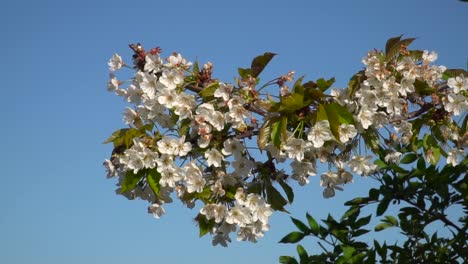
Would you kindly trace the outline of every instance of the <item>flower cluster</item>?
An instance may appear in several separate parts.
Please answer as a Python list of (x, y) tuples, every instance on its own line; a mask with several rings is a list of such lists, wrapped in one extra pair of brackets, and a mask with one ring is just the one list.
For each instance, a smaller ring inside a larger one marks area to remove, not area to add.
[[(380, 172), (375, 159), (388, 164), (398, 164), (404, 147), (415, 144), (421, 125), (415, 130), (415, 118), (423, 116), (440, 122), (438, 133), (449, 148), (446, 152), (447, 163), (457, 166), (465, 156), (466, 137), (460, 135), (450, 116), (463, 115), (468, 106), (466, 98), (468, 79), (462, 74), (444, 81), (445, 67), (431, 65), (437, 58), (437, 53), (425, 51), (416, 56), (403, 49), (396, 58), (387, 59), (382, 52), (372, 51), (363, 60), (365, 68), (346, 89), (331, 89), (330, 96), (322, 93), (332, 85), (333, 80), (302, 83), (300, 78), (291, 90), (285, 83), (295, 81), (292, 71), (257, 89), (258, 75), (275, 54), (267, 53), (254, 59), (251, 69), (239, 69), (240, 77), (233, 85), (212, 78), (213, 64), (207, 63), (202, 66), (188, 61), (176, 52), (163, 59), (159, 47), (146, 52), (140, 44), (131, 46), (134, 52), (132, 67), (116, 54), (109, 60), (110, 79), (106, 88), (132, 105), (124, 110), (123, 120), (129, 127), (116, 131), (107, 142), (115, 144), (111, 159), (104, 162), (110, 177), (118, 177), (118, 192), (130, 199), (140, 198), (149, 202), (148, 212), (157, 218), (165, 214), (164, 204), (172, 202), (174, 196), (189, 208), (202, 204), (196, 219), (199, 224), (201, 234), (212, 233), (214, 245), (226, 246), (230, 240), (230, 233), (237, 232), (237, 239), (255, 242), (269, 229), (269, 218), (274, 210), (284, 210), (284, 206), (294, 198), (288, 179), (296, 181), (301, 186), (309, 183), (309, 177), (317, 174), (317, 162), (327, 163), (329, 169), (320, 175), (320, 185), (324, 187), (323, 197), (330, 198), (345, 184), (353, 181), (353, 174), (372, 177)], [(431, 153), (443, 153), (436, 144), (425, 143), (426, 159), (437, 162), (439, 158)], [(134, 77), (126, 82), (119, 80), (115, 73), (125, 67), (135, 71)], [(270, 85), (278, 85), (278, 102), (267, 94), (262, 94), (261, 90)], [(368, 147), (375, 155), (359, 154)], [(280, 168), (287, 160), (290, 166), (285, 170)], [(282, 188), (288, 200), (277, 190), (278, 185)], [(255, 147), (252, 138), (258, 139)]]

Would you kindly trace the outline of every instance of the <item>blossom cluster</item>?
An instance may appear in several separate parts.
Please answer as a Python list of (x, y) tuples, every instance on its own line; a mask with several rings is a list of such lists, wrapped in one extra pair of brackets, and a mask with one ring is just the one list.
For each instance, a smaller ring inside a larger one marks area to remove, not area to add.
[[(209, 220), (216, 216), (213, 228), (215, 244), (226, 245), (225, 241), (230, 241), (229, 234), (239, 228), (237, 239), (255, 241), (268, 229), (268, 218), (271, 214), (270, 206), (263, 198), (256, 194), (248, 194), (243, 200), (238, 190), (234, 199), (228, 197), (227, 189), (235, 189), (244, 190), (246, 183), (245, 179), (251, 177), (256, 164), (246, 151), (244, 142), (229, 134), (229, 131), (242, 131), (247, 125), (247, 119), (252, 115), (244, 107), (245, 101), (241, 93), (234, 93), (232, 85), (219, 82), (213, 94), (214, 100), (207, 102), (201, 102), (195, 93), (182, 89), (186, 76), (192, 64), (176, 53), (163, 60), (158, 52), (150, 52), (144, 55), (144, 66), (136, 72), (135, 76), (127, 87), (123, 88), (124, 82), (117, 79), (115, 72), (127, 65), (118, 54), (114, 55), (109, 62), (110, 76), (107, 89), (135, 106), (125, 108), (123, 121), (132, 128), (140, 128), (150, 123), (158, 135), (157, 141), (151, 134), (146, 133), (132, 139), (131, 147), (105, 161), (109, 176), (119, 176), (119, 186), (125, 185), (124, 181), (130, 171), (134, 176), (143, 171), (153, 170), (157, 177), (158, 194), (152, 193), (148, 177), (142, 178), (134, 189), (128, 190), (120, 189), (116, 190), (130, 198), (138, 197), (147, 200), (151, 203), (148, 210), (156, 219), (165, 214), (164, 203), (173, 202), (169, 194), (174, 192), (189, 208), (194, 206), (195, 199), (203, 200), (206, 204), (199, 212)], [(182, 128), (180, 124), (185, 121), (187, 133), (174, 133)], [(210, 67), (209, 63), (204, 65), (205, 71)], [(208, 198), (203, 195), (207, 192), (211, 192)]]
[[(365, 146), (375, 151), (383, 146), (368, 146), (365, 134), (371, 131), (386, 131), (378, 134), (377, 139), (388, 143), (384, 149), (387, 153), (383, 160), (387, 163), (398, 163), (402, 154), (400, 150), (402, 145), (408, 145), (418, 132), (413, 127), (413, 120), (431, 107), (441, 121), (440, 134), (456, 143), (447, 144), (447, 163), (456, 166), (465, 156), (466, 140), (453, 125), (452, 116), (463, 115), (468, 107), (467, 98), (468, 80), (463, 74), (443, 80), (445, 67), (431, 64), (437, 59), (437, 53), (424, 51), (418, 59), (404, 52), (395, 60), (386, 60), (381, 52), (371, 51), (363, 60), (365, 68), (357, 85), (341, 89), (333, 88), (329, 95), (289, 111), (290, 98), (303, 98), (296, 88), (291, 91), (285, 83), (295, 80), (291, 72), (268, 83), (278, 85), (280, 102), (276, 102), (256, 89), (257, 81), (253, 72), (232, 84), (211, 78), (213, 64), (207, 63), (202, 67), (185, 59), (177, 52), (163, 59), (159, 47), (147, 51), (138, 45), (132, 47), (135, 53), (132, 65), (127, 64), (117, 53), (109, 60), (110, 79), (106, 88), (132, 105), (124, 110), (123, 121), (130, 127), (116, 132), (108, 141), (114, 143), (114, 150), (110, 160), (104, 161), (109, 177), (118, 177), (118, 193), (131, 199), (140, 198), (149, 202), (148, 212), (157, 218), (165, 214), (164, 204), (172, 202), (174, 195), (190, 208), (197, 206), (197, 201), (203, 203), (195, 220), (199, 221), (201, 233), (212, 233), (214, 245), (226, 246), (232, 233), (237, 233), (237, 239), (255, 242), (269, 229), (269, 218), (274, 210), (282, 210), (285, 203), (273, 184), (278, 181), (289, 197), (287, 179), (295, 180), (301, 186), (309, 183), (309, 177), (317, 174), (317, 162), (327, 163), (329, 170), (320, 175), (320, 185), (324, 187), (323, 196), (329, 198), (345, 184), (353, 181), (353, 175), (371, 176), (378, 173), (378, 167), (375, 163), (376, 156), (360, 153)], [(120, 81), (115, 73), (124, 67), (136, 71), (131, 81)], [(251, 137), (259, 137), (258, 149), (252, 151)], [(283, 166), (287, 160), (290, 166), (287, 172), (276, 167)], [(281, 105), (286, 111), (274, 110), (273, 104)], [(423, 93), (429, 89), (431, 97)], [(331, 113), (329, 118), (322, 113)], [(291, 105), (302, 104), (304, 100)]]

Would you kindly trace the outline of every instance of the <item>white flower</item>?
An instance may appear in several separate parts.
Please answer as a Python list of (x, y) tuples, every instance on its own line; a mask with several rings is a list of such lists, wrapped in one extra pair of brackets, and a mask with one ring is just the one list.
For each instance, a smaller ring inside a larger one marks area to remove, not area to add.
[(156, 159), (157, 167), (157, 171), (161, 173), (162, 171), (167, 170), (173, 170), (174, 168), (174, 163), (173, 156), (171, 155), (163, 154), (158, 158)]
[(407, 93), (413, 93), (415, 90), (414, 84), (415, 80), (410, 78), (403, 78), (400, 82), (401, 85), (399, 93), (405, 96), (406, 96)]
[(228, 105), (229, 109), (230, 109), (234, 108), (232, 107), (243, 106), (245, 103), (244, 99), (237, 95), (233, 95), (229, 101), (228, 100)]
[(167, 58), (167, 62), (166, 67), (172, 68), (179, 67), (184, 69), (188, 69), (192, 64), (191, 62), (187, 62), (186, 59), (181, 56), (181, 54), (177, 53), (173, 53), (172, 55)]
[(261, 205), (257, 207), (257, 208), (254, 212), (253, 217), (253, 221), (257, 221), (258, 220), (262, 222), (264, 224), (268, 224), (269, 218), (272, 215), (273, 211), (271, 208), (271, 205), (266, 203), (262, 203)]
[(433, 50), (430, 54), (428, 51), (429, 50), (424, 50), (422, 56), (423, 62), (426, 64), (428, 64), (435, 61), (438, 57), (438, 54), (434, 51)]
[(143, 144), (139, 138), (133, 138), (133, 145), (130, 149), (125, 150), (124, 155), (120, 156), (119, 162), (124, 165), (127, 169), (133, 170), (134, 174), (137, 174), (140, 169), (147, 168), (155, 168), (155, 162), (157, 157), (157, 153), (155, 153), (149, 149)]
[(225, 190), (223, 188), (222, 184), (220, 180), (217, 180), (210, 188), (214, 195), (218, 197), (223, 197), (225, 194)]
[(237, 188), (235, 196), (236, 201), (239, 205), (243, 205), (245, 204), (246, 196), (243, 188), (239, 187), (240, 188)]
[(466, 156), (466, 154), (464, 150), (460, 149), (452, 149), (448, 154), (447, 160), (447, 164), (451, 164), (453, 166), (457, 166)]
[(351, 124), (341, 124), (339, 128), (339, 133), (340, 141), (343, 143), (350, 141), (348, 140), (353, 138), (357, 135), (357, 131), (355, 127)]
[(165, 210), (162, 206), (162, 205), (156, 203), (152, 203), (148, 208), (148, 213), (150, 213), (152, 214), (154, 218), (158, 219), (163, 215), (165, 214)]
[(384, 159), (386, 163), (398, 163), (399, 159), (402, 154), (401, 152), (395, 151), (396, 152), (391, 152), (386, 155)]
[(129, 86), (124, 95), (126, 100), (130, 103), (139, 104), (141, 101), (141, 97), (143, 94), (143, 92), (140, 87), (137, 86), (133, 84)]
[(350, 100), (347, 89), (342, 89), (332, 88), (330, 94), (330, 95), (334, 97), (337, 102), (341, 105), (346, 105), (350, 103)]
[(211, 149), (206, 151), (204, 157), (205, 155), (206, 161), (207, 159), (208, 166), (220, 167), (222, 162), (224, 158), (223, 156), (218, 150), (214, 149)]
[(227, 213), (227, 209), (224, 205), (216, 204), (206, 204), (205, 206), (201, 208), (200, 213), (201, 214), (203, 215), (209, 220), (214, 218), (216, 223), (221, 223), (225, 218)]
[(335, 191), (334, 189), (330, 187), (326, 187), (323, 192), (323, 197), (326, 198), (330, 198), (335, 196)]
[(169, 89), (172, 90), (176, 88), (177, 86), (178, 85), (182, 83), (184, 79), (183, 80), (183, 75), (181, 75), (178, 71), (174, 70), (169, 70), (167, 69), (162, 72), (162, 76), (160, 77), (159, 81)]
[(233, 106), (229, 111), (227, 114), (230, 119), (234, 122), (241, 123), (249, 116), (249, 112), (242, 106)]
[(169, 186), (170, 187), (174, 188), (176, 185), (176, 183), (184, 178), (182, 173), (183, 173), (181, 169), (177, 167), (178, 168), (170, 169), (169, 169), (161, 171), (161, 177), (159, 181), (159, 184), (163, 187)]
[(105, 166), (107, 173), (107, 178), (110, 178), (116, 176), (118, 174), (116, 169), (114, 165), (110, 160), (106, 159), (103, 164)]
[(190, 142), (185, 142), (185, 136), (183, 136), (177, 141), (175, 141), (175, 145), (173, 155), (184, 156), (185, 156), (192, 150), (192, 146)]
[(318, 148), (322, 147), (325, 141), (330, 140), (333, 138), (331, 132), (329, 128), (329, 124), (328, 120), (323, 120), (318, 122), (317, 122), (308, 134), (308, 140), (312, 142), (314, 147)]
[(145, 60), (144, 71), (149, 72), (156, 72), (160, 71), (162, 65), (162, 61), (159, 55), (160, 54), (148, 54), (147, 56), (146, 54)]
[(139, 117), (138, 113), (133, 109), (128, 107), (126, 107), (124, 111), (123, 119), (125, 123), (125, 124), (129, 125), (133, 125), (135, 122)]
[(178, 95), (175, 103), (173, 104), (177, 107), (176, 108), (174, 112), (179, 116), (180, 120), (187, 118), (192, 118), (192, 110), (195, 108), (196, 104), (195, 98), (193, 95), (185, 93), (183, 93), (183, 92)]
[(108, 63), (109, 69), (112, 73), (113, 72), (122, 68), (124, 64), (124, 63), (120, 55), (116, 54), (114, 54), (111, 59), (110, 59)]
[(329, 171), (327, 172), (322, 174), (320, 180), (320, 185), (324, 187), (329, 187), (333, 188), (340, 183), (338, 174), (331, 171)]
[(468, 90), (468, 79), (464, 77), (465, 76), (461, 74), (461, 75), (454, 78), (449, 78), (447, 82), (447, 85), (451, 88), (452, 88), (454, 93), (458, 94), (461, 91)]
[(157, 142), (158, 150), (161, 154), (165, 154), (172, 155), (175, 153), (178, 143), (175, 139), (165, 136), (162, 139)]
[(236, 224), (242, 227), (246, 226), (246, 225), (251, 223), (251, 218), (250, 211), (246, 208), (239, 205), (236, 205), (230, 209), (226, 218), (225, 221), (230, 224)]
[(288, 157), (292, 159), (294, 158), (298, 161), (302, 161), (304, 158), (304, 152), (308, 151), (312, 146), (312, 144), (301, 139), (296, 138), (292, 138), (288, 140), (287, 140), (286, 144), (283, 146), (283, 150), (287, 153)]
[(233, 174), (243, 177), (248, 176), (253, 168), (255, 167), (255, 163), (252, 161), (248, 159), (242, 157), (238, 157), (232, 164), (232, 166), (235, 170)]
[(309, 178), (308, 180), (309, 175), (314, 176), (316, 175), (316, 170), (315, 163), (304, 161), (298, 162), (300, 161), (295, 160), (291, 163), (292, 171), (293, 169), (291, 178), (297, 181), (298, 181), (299, 185), (303, 186), (309, 183)]
[(460, 115), (463, 112), (467, 111), (468, 107), (468, 103), (466, 99), (463, 95), (459, 94), (450, 93), (449, 95), (448, 93), (447, 99), (448, 100), (444, 101), (445, 110), (452, 113), (456, 116)]
[(277, 163), (281, 163), (285, 161), (287, 157), (287, 154), (282, 151), (275, 146), (270, 141), (265, 148), (276, 161)]
[(197, 140), (197, 144), (200, 148), (204, 148), (208, 147), (211, 141), (212, 135), (210, 134), (202, 134), (204, 135), (200, 135), (200, 136)]
[(155, 98), (156, 92), (165, 88), (158, 80), (156, 76), (152, 74), (150, 74), (143, 72), (139, 72), (142, 78), (141, 82), (139, 82), (140, 87), (143, 92), (150, 98)]
[(147, 168), (153, 168), (155, 167), (157, 163), (156, 161), (158, 158), (158, 154), (155, 152), (145, 147), (142, 152), (142, 157), (143, 155), (142, 162), (144, 167)]
[(190, 174), (186, 176), (187, 192), (190, 193), (197, 192), (199, 193), (203, 191), (206, 182), (205, 179), (200, 175), (202, 174)]
[(109, 78), (110, 78), (107, 84), (107, 91), (111, 91), (109, 92), (115, 91), (119, 89), (120, 82), (113, 73), (110, 73)]
[(367, 175), (369, 174), (376, 169), (376, 165), (372, 164), (371, 160), (373, 156), (367, 155), (369, 156), (353, 156), (351, 160), (347, 163), (351, 170), (356, 173), (362, 175)]
[(222, 113), (218, 111), (214, 111), (210, 114), (212, 115), (208, 115), (208, 122), (218, 131), (220, 131), (224, 129), (224, 127), (225, 119), (223, 113)]
[(175, 91), (170, 89), (161, 89), (158, 94), (158, 102), (168, 108), (171, 108), (177, 105), (177, 97), (178, 97)]
[(399, 123), (401, 124), (395, 124), (394, 127), (396, 132), (408, 135), (411, 135), (412, 133), (412, 124), (404, 120)]
[(229, 241), (230, 243), (231, 241), (230, 237), (226, 234), (222, 233), (217, 233), (214, 237), (213, 235), (212, 244), (213, 246), (220, 245), (224, 247), (227, 247)]
[(221, 82), (219, 83), (219, 87), (215, 90), (214, 95), (214, 97), (218, 98), (222, 98), (224, 101), (228, 101), (232, 92), (233, 88), (234, 87), (230, 84), (226, 84)]
[(372, 125), (374, 112), (371, 111), (365, 108), (362, 108), (357, 117), (358, 120), (361, 124), (364, 129), (367, 129)]
[(235, 157), (239, 157), (244, 149), (244, 147), (238, 139), (234, 138), (228, 138), (223, 144), (224, 148), (222, 150), (223, 155), (227, 156), (230, 155), (234, 155)]
[(387, 112), (390, 114), (396, 115), (400, 115), (406, 104), (406, 100), (396, 97), (391, 97), (384, 105), (386, 108), (387, 106)]

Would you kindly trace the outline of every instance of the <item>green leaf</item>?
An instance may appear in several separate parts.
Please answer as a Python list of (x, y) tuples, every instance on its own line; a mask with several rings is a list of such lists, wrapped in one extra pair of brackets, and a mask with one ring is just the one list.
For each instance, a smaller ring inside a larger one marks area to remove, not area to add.
[(294, 257), (286, 256), (280, 256), (279, 261), (282, 264), (299, 264), (295, 258)]
[(127, 128), (122, 128), (124, 129), (120, 129), (114, 132), (113, 133), (108, 139), (103, 142), (103, 144), (107, 144), (113, 142), (118, 138), (121, 137), (126, 134), (127, 131), (131, 129)]
[(379, 224), (373, 229), (377, 232), (379, 232), (387, 228), (392, 227), (393, 227), (393, 225), (389, 223), (383, 223)]
[(417, 165), (417, 169), (421, 171), (425, 171), (426, 170), (426, 166), (425, 159), (422, 157), (421, 156), (418, 160)]
[(287, 235), (280, 240), (279, 243), (296, 243), (302, 240), (305, 236), (305, 234), (301, 232), (295, 231), (293, 232), (292, 232)]
[(350, 80), (348, 84), (349, 95), (352, 96), (354, 95), (356, 91), (360, 88), (360, 84), (366, 79), (365, 72), (364, 70), (361, 70), (353, 76)]
[(380, 191), (377, 189), (373, 188), (369, 190), (369, 199), (372, 201), (378, 200), (379, 194), (380, 196)]
[(353, 230), (352, 233), (353, 237), (358, 237), (362, 235), (366, 234), (370, 232), (370, 230), (364, 229), (356, 229), (358, 230)]
[(289, 203), (292, 203), (294, 200), (294, 194), (293, 190), (284, 180), (280, 178), (278, 181), (280, 185), (286, 194), (288, 199)]
[(356, 198), (355, 198), (349, 201), (345, 202), (346, 207), (347, 206), (360, 205), (364, 203), (367, 203), (369, 199), (366, 197), (358, 197)]
[(440, 159), (441, 153), (441, 148), (438, 146), (434, 147), (431, 147), (430, 152), (431, 150), (433, 158), (432, 159), (428, 159), (429, 161), (432, 165), (436, 165)]
[(348, 218), (352, 218), (358, 216), (360, 212), (360, 208), (356, 206), (357, 207), (352, 207), (344, 213), (342, 217), (341, 218), (342, 221)]
[(346, 108), (342, 106), (337, 103), (329, 103), (325, 104), (320, 104), (317, 113), (317, 121), (328, 120), (330, 127), (330, 129), (335, 138), (339, 138), (339, 128), (341, 124), (353, 124), (354, 120), (353, 116)]
[(448, 69), (444, 72), (443, 76), (444, 80), (448, 80), (449, 78), (453, 78), (461, 75), (466, 76), (468, 76), (468, 72), (463, 69)]
[(298, 78), (294, 84), (293, 89), (292, 88), (293, 93), (295, 93), (299, 94), (304, 95), (305, 88), (302, 84), (302, 82), (304, 78), (304, 76), (300, 76), (302, 77)]
[(383, 222), (391, 224), (394, 226), (398, 226), (398, 221), (395, 217), (388, 215), (386, 215), (384, 219), (381, 221)]
[(466, 115), (463, 122), (461, 126), (461, 134), (465, 134), (467, 132), (468, 128), (468, 115)]
[(365, 217), (359, 219), (352, 225), (353, 229), (356, 229), (366, 225), (369, 223), (372, 217), (372, 215), (369, 215)]
[(316, 221), (310, 214), (306, 213), (306, 217), (308, 221), (309, 226), (311, 231), (314, 235), (318, 235), (320, 228), (319, 224)]
[(255, 78), (259, 76), (266, 66), (276, 54), (274, 53), (267, 52), (262, 55), (255, 57), (251, 64), (251, 76)]
[(130, 170), (126, 172), (124, 180), (122, 184), (121, 191), (123, 193), (131, 190), (134, 189), (137, 184), (141, 179), (144, 176), (145, 172), (144, 170), (140, 170), (137, 174), (134, 174), (132, 170)]
[(148, 183), (150, 187), (153, 191), (156, 196), (159, 197), (160, 195), (160, 186), (159, 182), (161, 177), (161, 175), (156, 169), (152, 169), (148, 171), (147, 178)]
[(432, 87), (431, 87), (425, 82), (418, 79), (416, 79), (414, 83), (415, 91), (420, 95), (427, 96), (433, 94), (435, 91), (436, 90)]
[[(386, 46), (386, 54), (385, 61), (389, 61), (396, 57), (399, 54), (401, 46), (408, 46), (416, 39), (414, 38), (410, 38), (396, 41), (396, 38), (395, 38), (386, 42), (389, 47), (388, 50)], [(402, 38), (400, 37), (402, 36), (398, 37), (397, 38)]]
[(199, 65), (198, 60), (195, 60), (194, 65), (193, 63), (192, 74), (193, 75), (197, 78), (199, 77), (200, 73)]
[(196, 218), (197, 221), (199, 226), (199, 237), (202, 237), (211, 231), (215, 224), (215, 220), (213, 219), (208, 220), (204, 215), (198, 214), (198, 216)]
[(272, 121), (273, 120), (269, 119), (265, 121), (259, 130), (259, 132), (257, 138), (257, 144), (261, 152), (262, 151), (263, 151), (268, 143), (271, 141), (272, 125)]
[(376, 212), (377, 217), (378, 216), (382, 215), (386, 211), (391, 200), (392, 199), (384, 198), (383, 200), (379, 202)]
[(399, 35), (401, 36), (394, 37), (387, 40), (385, 48), (385, 53), (387, 54), (389, 53), (393, 46), (397, 45), (397, 44), (400, 40), (403, 35)]
[(413, 153), (410, 153), (406, 155), (401, 159), (400, 163), (405, 164), (410, 164), (417, 160), (417, 155)]
[[(273, 143), (276, 147), (280, 148), (281, 144), (282, 141), (286, 141), (287, 137), (287, 119), (286, 115), (281, 117), (277, 118), (275, 118), (276, 122), (272, 124), (271, 133), (271, 139)], [(272, 117), (272, 121), (273, 123), (273, 119)]]
[(131, 147), (133, 144), (133, 138), (139, 137), (144, 134), (145, 134), (145, 131), (134, 128), (124, 128), (116, 131), (104, 142), (102, 143), (106, 144), (112, 142), (113, 142), (115, 148), (122, 146), (124, 146), (127, 148)]
[(387, 164), (383, 161), (379, 159), (376, 159), (374, 162), (374, 164), (378, 166), (380, 169), (384, 169), (387, 168)]
[(183, 120), (179, 122), (179, 126), (178, 131), (180, 137), (185, 136), (188, 134), (191, 126), (191, 120), (187, 118), (188, 119), (183, 119)]
[(284, 206), (288, 203), (286, 199), (281, 195), (279, 191), (270, 184), (267, 184), (266, 187), (267, 197), (267, 201), (271, 206), (272, 209), (281, 211), (285, 211)]
[(305, 263), (306, 260), (307, 262), (308, 257), (308, 253), (306, 251), (303, 246), (299, 245), (297, 247), (297, 251), (300, 258), (301, 263)]
[(295, 218), (291, 217), (291, 219), (292, 221), (299, 230), (305, 233), (309, 233), (310, 231), (308, 227), (304, 223), (299, 220)]
[(252, 72), (251, 69), (239, 68), (238, 67), (238, 72), (242, 79), (248, 78), (248, 76), (252, 76)]
[(219, 83), (217, 82), (215, 82), (202, 89), (198, 94), (206, 101), (213, 99), (214, 93), (219, 87)]
[(324, 92), (325, 91), (330, 87), (332, 86), (335, 81), (335, 80), (334, 76), (332, 79), (326, 80), (322, 78), (317, 80), (316, 84), (320, 90), (320, 91)]
[(292, 94), (282, 97), (280, 104), (280, 106), (279, 111), (283, 113), (293, 113), (300, 109), (304, 107), (304, 105), (303, 101), (304, 97), (302, 94), (296, 93), (292, 93)]
[(316, 121), (318, 122), (324, 120), (328, 120), (327, 111), (326, 113), (325, 105), (323, 104), (321, 104), (318, 106), (317, 115)]
[(343, 251), (343, 255), (345, 259), (349, 259), (354, 253), (355, 252), (356, 252), (355, 248), (350, 246), (346, 246), (342, 245), (341, 247)]

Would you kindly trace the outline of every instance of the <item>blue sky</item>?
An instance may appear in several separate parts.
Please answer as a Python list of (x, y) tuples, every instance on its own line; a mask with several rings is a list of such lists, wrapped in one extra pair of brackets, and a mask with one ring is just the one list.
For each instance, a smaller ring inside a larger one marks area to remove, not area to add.
[[(121, 116), (125, 103), (105, 90), (108, 74), (107, 60), (116, 52), (128, 59), (131, 54), (127, 44), (140, 42), (148, 47), (161, 46), (165, 55), (177, 50), (190, 60), (214, 62), (216, 77), (230, 82), (235, 77), (237, 67), (247, 67), (253, 57), (266, 51), (279, 53), (264, 74), (273, 77), (293, 70), (309, 79), (337, 77), (337, 86), (344, 86), (351, 75), (362, 67), (360, 60), (370, 49), (383, 47), (389, 37), (404, 34), (408, 37), (417, 37), (414, 48), (436, 50), (439, 54), (438, 63), (453, 68), (466, 68), (468, 53), (468, 5), (455, 0), (375, 1), (198, 1), (50, 1), (5, 1), (0, 6), (1, 59), (0, 68), (3, 118), (0, 131), (3, 146), (0, 155), (1, 173), (0, 212), (0, 263), (88, 263), (239, 263), (277, 263), (279, 255), (295, 255), (295, 246), (286, 246), (276, 243), (293, 228), (288, 215), (277, 213), (271, 218), (271, 231), (257, 244), (234, 242), (227, 248), (212, 247), (208, 237), (199, 239), (197, 229), (192, 220), (197, 212), (182, 208), (178, 202), (166, 207), (167, 215), (157, 221), (146, 213), (146, 202), (130, 201), (114, 194), (114, 181), (106, 179), (102, 161), (110, 155), (111, 146), (100, 144), (115, 130), (124, 126)], [(318, 178), (311, 178), (311, 183), (297, 192), (296, 203), (289, 208), (293, 216), (304, 219), (306, 211), (321, 219), (328, 214), (341, 215), (343, 211), (342, 203), (354, 195), (367, 192), (372, 180), (358, 179), (335, 198), (323, 200)], [(311, 250), (316, 246), (306, 240), (302, 245)]]

